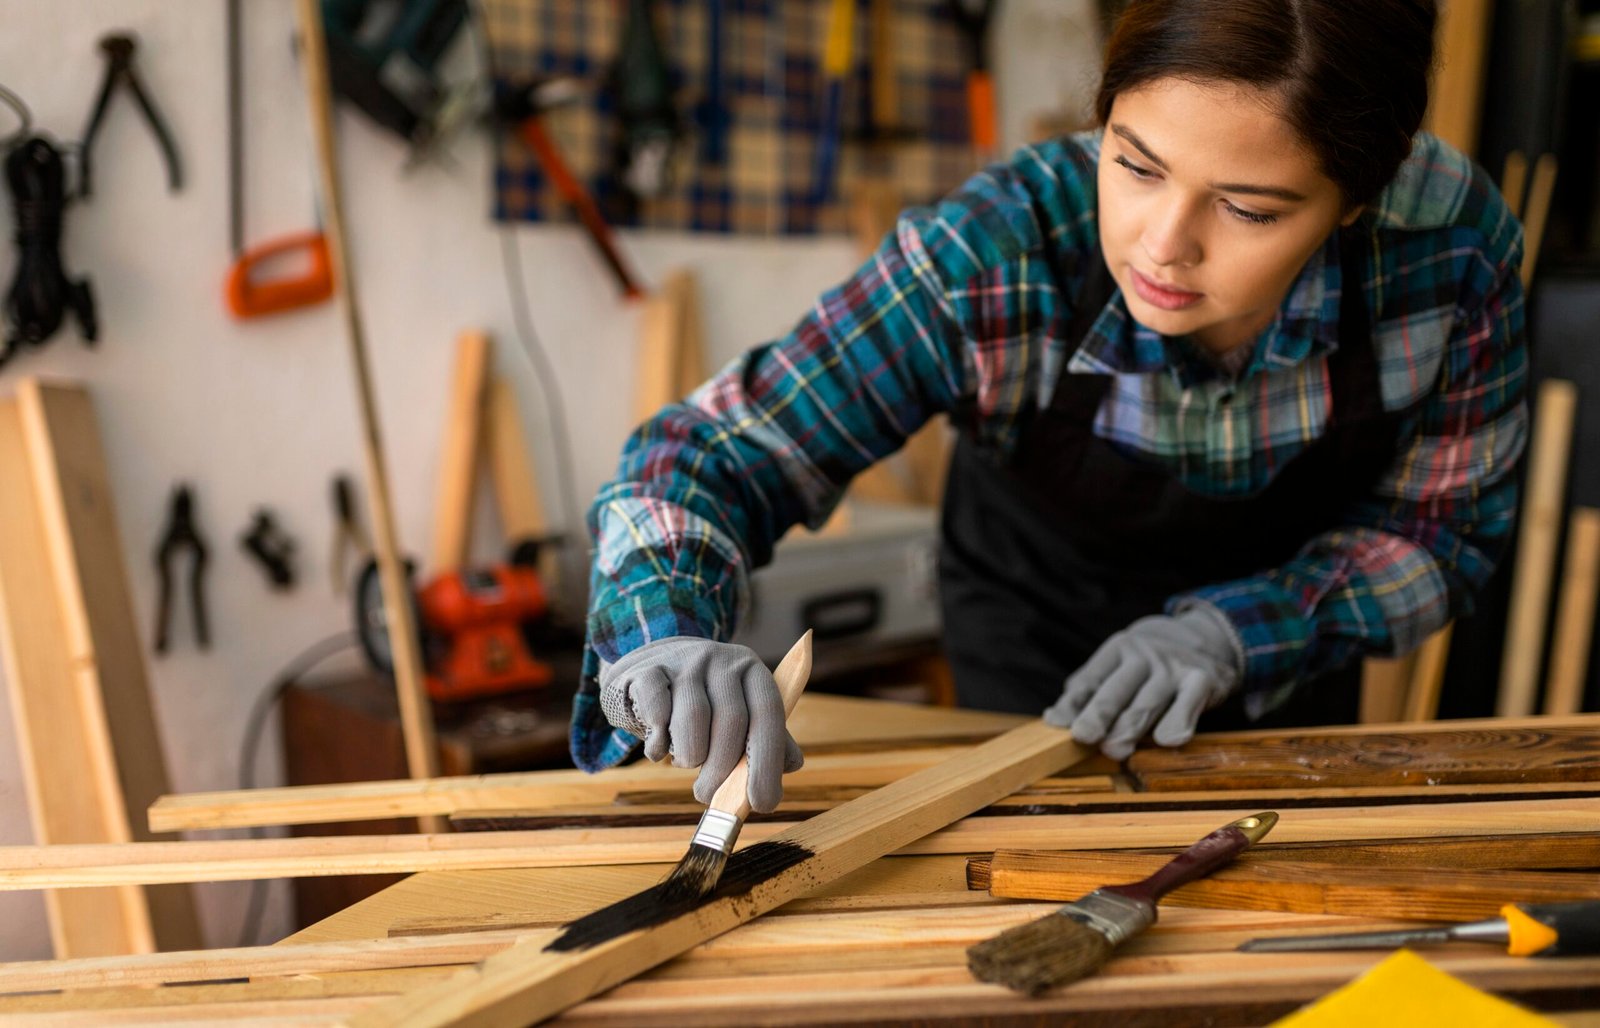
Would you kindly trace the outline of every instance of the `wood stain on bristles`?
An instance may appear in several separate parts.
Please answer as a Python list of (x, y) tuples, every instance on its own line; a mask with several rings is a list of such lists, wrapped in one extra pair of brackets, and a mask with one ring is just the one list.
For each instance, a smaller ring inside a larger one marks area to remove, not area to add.
[(968, 965), (973, 975), (980, 980), (1002, 985), (1029, 995), (1036, 995), (1051, 988), (1072, 983), (1097, 971), (1109, 959), (1113, 946), (1103, 933), (1063, 913), (1053, 913), (1037, 920), (1013, 927), (968, 949)]
[(633, 931), (649, 928), (683, 916), (702, 904), (748, 893), (757, 886), (814, 856), (812, 849), (796, 843), (771, 840), (754, 844), (730, 856), (715, 890), (704, 896), (687, 887), (677, 870), (663, 882), (569, 923), (563, 932), (545, 947), (545, 951), (563, 952), (587, 949)]

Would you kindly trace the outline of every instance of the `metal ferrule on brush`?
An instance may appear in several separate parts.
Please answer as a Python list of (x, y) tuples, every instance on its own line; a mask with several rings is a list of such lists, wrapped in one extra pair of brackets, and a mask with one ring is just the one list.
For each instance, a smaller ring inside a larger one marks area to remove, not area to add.
[(731, 853), (742, 826), (742, 820), (731, 814), (709, 807), (702, 816), (691, 842), (691, 846), (703, 846), (725, 854)]
[(1148, 928), (1157, 919), (1154, 904), (1133, 899), (1105, 889), (1098, 889), (1061, 908), (1060, 913), (1095, 929), (1105, 936), (1113, 947)]

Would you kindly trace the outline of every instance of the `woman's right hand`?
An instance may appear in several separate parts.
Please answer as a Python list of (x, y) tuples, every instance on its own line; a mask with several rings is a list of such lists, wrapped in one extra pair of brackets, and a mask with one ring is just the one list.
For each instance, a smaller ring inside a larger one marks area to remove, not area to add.
[(707, 804), (742, 756), (749, 756), (748, 796), (752, 810), (768, 813), (782, 798), (782, 774), (798, 769), (804, 761), (799, 747), (788, 731), (783, 703), (773, 675), (749, 647), (689, 636), (675, 636), (645, 644), (611, 664), (603, 663), (599, 679), (601, 706), (611, 724), (643, 740), (645, 755), (654, 762), (670, 759), (675, 766), (701, 769), (694, 786), (696, 800)]

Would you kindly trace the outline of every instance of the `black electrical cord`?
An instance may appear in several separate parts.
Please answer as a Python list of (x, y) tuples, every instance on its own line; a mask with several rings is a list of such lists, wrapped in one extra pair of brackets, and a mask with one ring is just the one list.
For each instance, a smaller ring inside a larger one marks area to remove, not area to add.
[(13, 144), (24, 138), (29, 134), (32, 124), (31, 112), (24, 100), (17, 93), (0, 84), (0, 103), (12, 109), (18, 117), (19, 125), (14, 131), (0, 139), (0, 152), (7, 150)]
[[(249, 716), (242, 744), (239, 772), (239, 789), (244, 790), (255, 789), (255, 765), (259, 746), (268, 717), (288, 687), (324, 660), (358, 644), (354, 631), (346, 631), (328, 637), (310, 646), (284, 665), (257, 698)], [(242, 947), (254, 945), (260, 929), (269, 883), (263, 879), (254, 881), (236, 945)], [(251, 838), (259, 838), (264, 834), (260, 828), (251, 828)]]
[[(544, 398), (555, 455), (563, 516), (566, 520), (566, 541), (586, 538), (587, 532), (577, 501), (573, 456), (563, 396), (552, 363), (534, 326), (521, 257), (513, 224), (508, 222), (500, 228), (503, 271), (519, 343), (535, 375), (536, 382)], [(471, 31), (484, 73), (488, 77), (491, 97), (499, 81), (488, 33), (488, 22), (483, 0), (474, 0), (469, 4)], [(490, 103), (491, 132), (489, 136), (492, 162), (496, 143), (505, 127)]]

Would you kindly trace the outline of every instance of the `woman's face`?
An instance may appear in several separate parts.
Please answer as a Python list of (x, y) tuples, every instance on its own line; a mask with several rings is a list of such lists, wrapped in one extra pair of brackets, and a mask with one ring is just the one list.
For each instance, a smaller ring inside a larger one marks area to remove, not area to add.
[[(1303, 265), (1341, 222), (1341, 193), (1276, 110), (1272, 93), (1246, 85), (1165, 78), (1117, 94), (1106, 125), (1098, 168), (1100, 236), (1106, 262), (1137, 322), (1166, 335), (1189, 335), (1215, 353), (1251, 342), (1270, 321)], [(1351, 211), (1342, 220), (1352, 222), (1360, 211)]]

